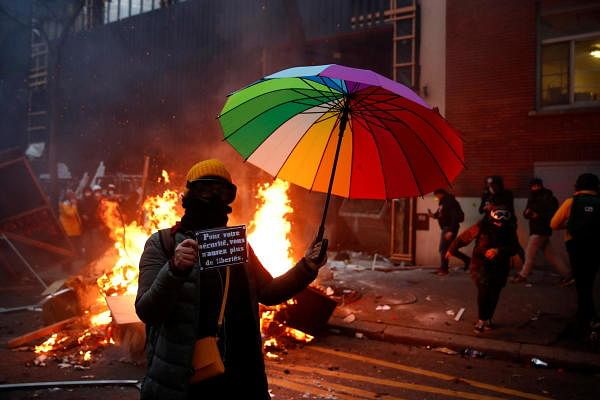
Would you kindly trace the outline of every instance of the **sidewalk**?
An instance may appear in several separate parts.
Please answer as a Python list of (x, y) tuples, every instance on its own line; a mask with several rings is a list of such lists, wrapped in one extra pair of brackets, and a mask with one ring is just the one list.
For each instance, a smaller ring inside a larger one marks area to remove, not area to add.
[[(570, 339), (563, 337), (565, 329), (575, 313), (576, 295), (574, 286), (564, 288), (557, 285), (558, 276), (545, 272), (535, 271), (530, 278), (530, 285), (508, 283), (502, 293), (494, 319), (496, 329), (482, 334), (474, 334), (473, 326), (477, 316), (476, 289), (467, 272), (455, 271), (442, 278), (432, 274), (433, 268), (401, 269), (396, 271), (394, 267), (375, 268), (391, 272), (371, 271), (369, 260), (348, 264), (333, 261), (329, 265), (333, 273), (333, 279), (319, 281), (321, 285), (331, 287), (338, 292), (344, 289), (356, 290), (360, 295), (359, 299), (339, 306), (330, 320), (330, 328), (351, 334), (361, 333), (369, 338), (435, 347), (444, 346), (460, 352), (466, 348), (472, 348), (490, 355), (531, 360), (536, 357), (555, 365), (600, 368), (600, 354), (588, 351), (584, 346)], [(459, 321), (454, 319), (461, 308), (466, 308)]]

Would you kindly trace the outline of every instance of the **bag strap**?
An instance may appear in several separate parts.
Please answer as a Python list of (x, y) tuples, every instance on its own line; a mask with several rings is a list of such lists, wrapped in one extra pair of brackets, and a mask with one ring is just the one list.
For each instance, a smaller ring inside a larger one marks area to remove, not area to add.
[[(161, 247), (165, 255), (170, 258), (174, 255), (175, 245), (175, 241), (170, 228), (165, 229), (158, 230)], [(225, 312), (229, 289), (230, 281), (230, 267), (226, 267), (226, 272), (225, 283), (222, 302), (219, 315), (218, 324), (218, 328), (222, 327)]]
[(226, 267), (226, 271), (225, 284), (222, 302), (218, 321), (218, 328), (220, 329), (223, 323), (225, 310), (228, 296), (230, 279), (230, 267)]
[(170, 228), (165, 229), (158, 230), (160, 243), (164, 254), (169, 258), (173, 257), (175, 248), (175, 240), (171, 232)]

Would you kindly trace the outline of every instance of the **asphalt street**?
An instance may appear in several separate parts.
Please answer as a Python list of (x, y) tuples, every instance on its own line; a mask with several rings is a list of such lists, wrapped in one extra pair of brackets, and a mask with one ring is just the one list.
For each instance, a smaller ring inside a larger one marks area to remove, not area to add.
[[(450, 355), (431, 349), (335, 335), (329, 335), (301, 348), (291, 349), (279, 360), (267, 362), (267, 370), (273, 399), (457, 399), (597, 399), (599, 392), (600, 375), (589, 372), (546, 368), (539, 369), (532, 366), (490, 358), (466, 358), (460, 355)], [(10, 352), (3, 348), (0, 357), (0, 372), (3, 383), (30, 382), (44, 380), (109, 379), (139, 379), (143, 373), (144, 367), (116, 360), (118, 354), (108, 351), (87, 371), (61, 370), (52, 362), (45, 367), (26, 366), (30, 352)], [(139, 394), (136, 388), (94, 388), (51, 389), (5, 392), (0, 392), (1, 399), (29, 399), (33, 398), (54, 399), (137, 399)]]

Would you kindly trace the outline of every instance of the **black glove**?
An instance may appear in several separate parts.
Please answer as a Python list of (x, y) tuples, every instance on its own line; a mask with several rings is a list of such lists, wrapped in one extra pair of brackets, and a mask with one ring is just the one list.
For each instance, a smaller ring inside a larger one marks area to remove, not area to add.
[(315, 241), (310, 245), (305, 254), (305, 259), (313, 269), (318, 269), (327, 263), (327, 256), (328, 240), (324, 239), (320, 241)]

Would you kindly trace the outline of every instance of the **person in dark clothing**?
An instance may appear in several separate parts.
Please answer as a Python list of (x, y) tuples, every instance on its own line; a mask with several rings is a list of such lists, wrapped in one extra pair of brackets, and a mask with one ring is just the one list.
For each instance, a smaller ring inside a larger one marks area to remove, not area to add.
[(85, 187), (83, 191), (83, 196), (79, 204), (79, 208), (82, 227), (82, 243), (86, 261), (91, 261), (98, 253), (98, 248), (100, 245), (100, 238), (99, 240), (101, 222), (98, 213), (99, 202), (93, 193), (93, 190), (89, 187)]
[[(505, 188), (503, 179), (501, 176), (494, 175), (486, 177), (485, 188), (481, 198), (479, 209), (479, 214), (484, 214), (496, 206), (501, 206), (510, 211), (513, 217), (515, 228), (517, 225), (517, 220), (514, 208), (514, 197), (513, 192)], [(517, 253), (523, 264), (525, 263), (525, 252), (519, 242)]]
[[(440, 258), (441, 260), (439, 269), (435, 273), (438, 275), (447, 275), (449, 271), (449, 259), (445, 256), (452, 242), (456, 237), (459, 231), (460, 223), (464, 221), (464, 214), (460, 205), (454, 196), (443, 189), (438, 189), (434, 191), (434, 195), (437, 199), (439, 203), (438, 208), (435, 213), (428, 210), (429, 216), (437, 220), (441, 230), (441, 234), (439, 246)], [(459, 251), (457, 251), (455, 256), (464, 262), (464, 270), (469, 269), (470, 257)]]
[[(265, 400), (270, 398), (265, 371), (259, 325), (258, 304), (275, 305), (285, 301), (302, 290), (316, 278), (318, 270), (327, 260), (320, 253), (326, 242), (313, 243), (299, 262), (281, 277), (273, 278), (248, 246), (248, 263), (200, 272), (198, 265), (198, 244), (193, 238), (194, 231), (226, 226), (236, 190), (224, 165), (219, 160), (205, 160), (193, 166), (187, 174), (187, 190), (182, 200), (185, 212), (179, 223), (169, 230), (158, 231), (148, 239), (140, 261), (139, 287), (135, 303), (137, 315), (146, 324), (148, 333), (147, 352), (148, 366), (141, 390), (141, 399), (234, 399)], [(190, 382), (196, 374), (194, 348), (199, 339), (215, 336), (225, 369), (224, 373), (195, 383)], [(222, 306), (224, 311), (223, 324), (219, 323)], [(171, 244), (166, 246), (165, 233)]]
[(533, 178), (530, 182), (530, 195), (523, 216), (529, 220), (529, 225), (530, 235), (526, 250), (526, 260), (520, 272), (510, 281), (514, 283), (521, 283), (526, 281), (533, 268), (536, 255), (539, 251), (543, 251), (546, 258), (561, 276), (561, 284), (565, 286), (574, 282), (569, 267), (554, 250), (550, 240), (552, 234), (552, 230), (550, 226), (550, 220), (558, 208), (558, 201), (551, 191), (543, 186), (543, 181), (539, 178)]
[(577, 317), (581, 333), (586, 336), (591, 332), (600, 332), (600, 310), (594, 302), (594, 287), (600, 267), (600, 258), (597, 253), (600, 245), (600, 188), (598, 176), (590, 173), (586, 173), (579, 176), (576, 182), (574, 195), (566, 200), (559, 208), (550, 223), (553, 230), (566, 229), (565, 237), (567, 250), (573, 271), (577, 293), (577, 302), (578, 306)]
[(486, 177), (484, 191), (481, 197), (481, 200), (479, 208), (479, 213), (484, 214), (490, 210), (495, 206), (502, 206), (508, 209), (512, 213), (513, 217), (515, 216), (514, 211), (514, 197), (512, 191), (505, 189), (503, 179), (502, 177), (493, 175)]
[(492, 328), (492, 320), (502, 288), (506, 285), (510, 266), (510, 258), (517, 252), (518, 242), (513, 214), (506, 207), (500, 206), (489, 207), (483, 219), (459, 235), (452, 244), (446, 256), (449, 257), (456, 254), (459, 249), (475, 241), (471, 264), (471, 276), (477, 287), (478, 319), (474, 329), (477, 334)]

